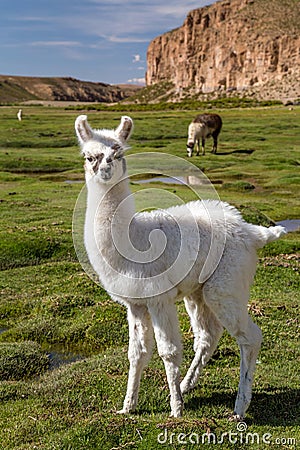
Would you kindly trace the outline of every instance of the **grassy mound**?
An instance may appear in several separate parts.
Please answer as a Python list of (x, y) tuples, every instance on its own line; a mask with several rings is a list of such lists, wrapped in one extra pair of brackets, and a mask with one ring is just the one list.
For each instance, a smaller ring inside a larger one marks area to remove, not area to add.
[(28, 341), (17, 343), (0, 343), (0, 380), (20, 380), (29, 378), (42, 373), (49, 367), (49, 361), (47, 355), (42, 351), (40, 346), (36, 342)]

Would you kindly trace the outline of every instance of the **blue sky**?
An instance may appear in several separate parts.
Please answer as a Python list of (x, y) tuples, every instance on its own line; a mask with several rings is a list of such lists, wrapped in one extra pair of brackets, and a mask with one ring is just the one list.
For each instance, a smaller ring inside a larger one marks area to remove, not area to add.
[(0, 75), (46, 76), (71, 76), (82, 80), (103, 82), (112, 84), (133, 82), (134, 83), (142, 82), (146, 69), (146, 51), (151, 40), (158, 35), (182, 25), (187, 13), (191, 10), (213, 2), (209, 0), (191, 0), (185, 1), (171, 0), (33, 0), (2, 0), (0, 18)]

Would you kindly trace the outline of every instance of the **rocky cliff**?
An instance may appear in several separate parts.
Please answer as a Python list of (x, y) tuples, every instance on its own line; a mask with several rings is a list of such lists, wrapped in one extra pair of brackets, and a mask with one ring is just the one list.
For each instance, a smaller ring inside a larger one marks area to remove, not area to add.
[(253, 95), (262, 99), (276, 99), (285, 100), (300, 98), (300, 0), (225, 0), (190, 12), (181, 27), (166, 33), (154, 39), (148, 46), (146, 82), (148, 86), (167, 81), (173, 83), (175, 98), (179, 99), (192, 96), (207, 98), (225, 95)]

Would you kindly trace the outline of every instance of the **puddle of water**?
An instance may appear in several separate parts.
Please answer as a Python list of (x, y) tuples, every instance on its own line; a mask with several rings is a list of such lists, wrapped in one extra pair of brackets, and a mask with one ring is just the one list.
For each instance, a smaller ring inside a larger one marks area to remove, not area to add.
[(167, 184), (180, 185), (192, 185), (190, 186), (209, 184), (210, 182), (209, 180), (204, 178), (203, 179), (190, 175), (192, 176), (178, 177), (174, 178), (170, 177), (152, 177), (144, 179), (136, 179), (138, 180), (133, 179), (133, 181), (139, 184), (142, 184), (155, 182), (159, 182)]
[[(70, 351), (64, 350), (63, 346), (58, 348), (54, 347), (56, 348), (45, 349), (43, 350), (47, 353), (49, 360), (49, 370), (53, 370), (58, 368), (63, 365), (69, 364), (77, 361), (85, 359), (86, 355)], [(6, 328), (0, 328), (0, 334), (4, 333), (8, 329)]]
[(82, 360), (86, 357), (78, 353), (71, 352), (57, 351), (52, 350), (48, 352), (47, 352), (49, 356), (49, 370), (53, 370), (58, 368), (63, 365), (70, 364), (77, 361)]
[(276, 225), (280, 225), (286, 228), (287, 232), (292, 232), (300, 230), (300, 219), (287, 219), (277, 222), (276, 221)]
[(84, 182), (84, 180), (72, 180), (66, 179), (68, 180), (64, 180), (64, 183), (69, 184), (83, 184)]
[[(144, 184), (154, 182), (160, 182), (165, 184), (184, 185), (188, 185), (192, 186), (208, 184), (213, 183), (207, 179), (203, 178), (202, 179), (196, 176), (191, 175), (183, 177), (179, 176), (175, 178), (169, 177), (151, 177), (143, 179), (135, 179), (133, 176), (132, 182), (139, 184)], [(86, 181), (82, 180), (74, 180), (68, 179), (63, 182), (69, 184), (82, 184)], [(219, 179), (214, 183), (218, 184), (222, 183)]]
[(162, 177), (153, 177), (151, 178), (146, 179), (142, 179), (134, 180), (134, 181), (140, 184), (142, 184), (154, 182), (158, 182), (170, 184), (185, 184), (184, 181), (183, 177), (174, 178)]

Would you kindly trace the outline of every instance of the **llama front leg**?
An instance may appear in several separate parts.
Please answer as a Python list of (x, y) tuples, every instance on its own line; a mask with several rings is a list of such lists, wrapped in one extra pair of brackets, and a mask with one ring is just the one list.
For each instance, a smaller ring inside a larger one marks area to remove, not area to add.
[(128, 379), (127, 390), (122, 409), (117, 413), (124, 414), (134, 410), (137, 404), (140, 381), (142, 373), (144, 367), (151, 357), (153, 344), (153, 329), (150, 316), (147, 307), (143, 305), (128, 305), (128, 312), (129, 336), (129, 342), (128, 357), (130, 364)]
[(199, 156), (200, 150), (199, 145), (199, 141), (197, 138), (195, 141), (196, 152), (196, 156)]
[(180, 371), (179, 367), (182, 359), (182, 348), (176, 307), (174, 301), (163, 300), (157, 303), (149, 304), (149, 311), (151, 315), (157, 346), (158, 352), (164, 362), (170, 393), (171, 416), (176, 417), (181, 417), (183, 408), (183, 401), (180, 388)]

